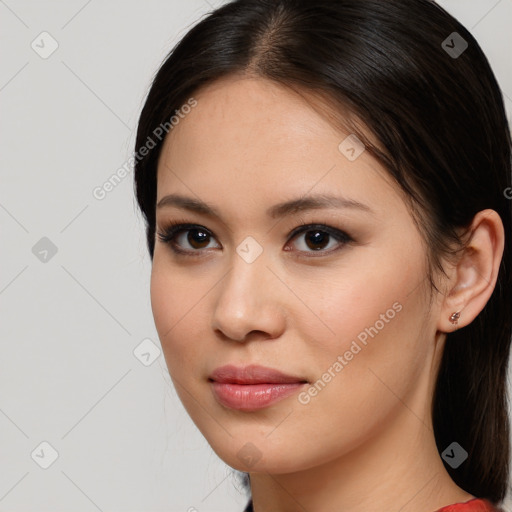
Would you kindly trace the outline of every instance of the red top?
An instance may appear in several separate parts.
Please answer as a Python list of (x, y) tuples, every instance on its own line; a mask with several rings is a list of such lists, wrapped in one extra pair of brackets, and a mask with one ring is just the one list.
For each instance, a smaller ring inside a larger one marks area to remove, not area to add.
[[(501, 508), (497, 508), (490, 502), (484, 499), (474, 498), (466, 502), (449, 505), (437, 510), (436, 512), (504, 512)], [(243, 512), (253, 512), (252, 500), (251, 498)]]
[(495, 507), (492, 503), (484, 499), (474, 498), (466, 502), (460, 503), (452, 504), (437, 510), (436, 512), (504, 512), (499, 508)]

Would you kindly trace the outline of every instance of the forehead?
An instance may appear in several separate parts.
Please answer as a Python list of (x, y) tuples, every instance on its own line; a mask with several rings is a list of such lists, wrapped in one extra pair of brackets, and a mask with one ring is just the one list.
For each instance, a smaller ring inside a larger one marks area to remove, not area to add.
[(171, 191), (189, 192), (203, 197), (221, 192), (225, 195), (242, 194), (248, 203), (269, 199), (278, 203), (284, 194), (291, 197), (303, 195), (314, 188), (319, 194), (336, 191), (352, 194), (380, 186), (383, 180), (389, 183), (389, 176), (366, 151), (356, 161), (350, 161), (340, 153), (339, 144), (350, 134), (334, 126), (318, 108), (318, 103), (307, 96), (265, 79), (231, 76), (219, 80), (199, 90), (193, 96), (198, 103), (189, 113), (183, 116), (166, 138), (159, 161), (158, 172), (158, 198)]
[(265, 79), (235, 76), (225, 77), (201, 89), (194, 94), (197, 104), (170, 132), (166, 141), (167, 146), (173, 143), (173, 151), (190, 151), (195, 148), (204, 148), (215, 149), (215, 153), (223, 153), (231, 159), (247, 160), (259, 154), (264, 161), (270, 152), (261, 153), (261, 148), (276, 149), (290, 157), (289, 153), (306, 152), (313, 138), (319, 146), (323, 141), (326, 147), (333, 142), (325, 139), (328, 131), (336, 142), (340, 135), (315, 109), (310, 100), (304, 98), (290, 89)]

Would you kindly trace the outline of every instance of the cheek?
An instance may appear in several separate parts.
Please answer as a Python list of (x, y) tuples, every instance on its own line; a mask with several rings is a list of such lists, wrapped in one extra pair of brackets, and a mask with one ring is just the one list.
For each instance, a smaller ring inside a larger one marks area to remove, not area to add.
[(421, 264), (406, 262), (402, 264), (382, 253), (367, 261), (349, 262), (341, 270), (319, 278), (313, 287), (310, 281), (296, 282), (294, 288), (297, 294), (306, 298), (311, 312), (295, 317), (302, 320), (300, 330), (307, 334), (307, 339), (316, 340), (307, 347), (316, 354), (316, 359), (323, 354), (329, 355), (342, 354), (353, 347), (353, 342), (357, 342), (361, 347), (369, 346), (370, 340), (382, 337), (396, 337), (401, 333), (404, 340), (409, 339), (403, 317), (412, 316), (417, 317), (424, 305), (418, 293), (410, 293), (415, 289), (412, 284), (422, 273)]
[[(312, 383), (299, 398), (294, 408), (295, 424), (303, 426), (294, 431), (294, 444), (308, 443), (308, 451), (304, 455), (304, 464), (311, 463), (311, 453), (317, 464), (331, 460), (334, 454), (346, 453), (378, 433), (388, 421), (400, 414), (404, 407), (403, 403), (411, 403), (406, 394), (414, 388), (423, 370), (427, 344), (422, 338), (421, 329), (414, 320), (422, 312), (420, 296), (403, 294), (397, 289), (382, 286), (372, 288), (372, 297), (365, 297), (364, 307), (354, 308), (352, 300), (359, 296), (355, 293), (340, 293), (336, 296), (338, 316), (334, 313), (326, 319), (337, 335), (315, 337), (311, 324), (308, 328), (315, 342), (308, 346), (304, 358), (312, 363), (308, 375)], [(388, 322), (380, 318), (381, 313)]]
[[(171, 375), (187, 371), (192, 367), (200, 364), (202, 348), (199, 342), (206, 337), (200, 334), (200, 328), (206, 324), (198, 317), (201, 313), (200, 303), (205, 291), (201, 288), (196, 293), (190, 284), (195, 281), (189, 276), (175, 272), (161, 271), (159, 265), (154, 264), (151, 275), (150, 288), (151, 304), (154, 320), (169, 371)], [(196, 339), (194, 343), (189, 342)]]
[[(404, 386), (413, 379), (415, 372), (419, 371), (429, 349), (422, 328), (426, 307), (423, 287), (414, 285), (423, 271), (419, 257), (414, 264), (388, 261), (384, 255), (373, 265), (350, 266), (351, 271), (334, 280), (324, 281), (321, 290), (310, 296), (312, 309), (319, 312), (320, 321), (309, 314), (302, 318), (299, 329), (310, 342), (306, 344), (303, 360), (309, 361), (306, 375), (310, 381), (317, 383), (318, 395), (323, 394), (323, 400), (346, 405), (352, 414), (360, 399), (378, 408), (383, 396), (393, 396), (385, 384), (399, 392), (405, 392)], [(318, 401), (315, 394), (311, 401)], [(359, 404), (364, 409), (367, 405)]]

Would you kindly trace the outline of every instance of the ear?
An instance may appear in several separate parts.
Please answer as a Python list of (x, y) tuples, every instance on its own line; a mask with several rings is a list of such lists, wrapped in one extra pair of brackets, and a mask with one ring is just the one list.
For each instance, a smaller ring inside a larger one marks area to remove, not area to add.
[[(452, 271), (448, 287), (448, 292), (443, 300), (437, 327), (439, 331), (448, 333), (470, 324), (483, 309), (491, 296), (496, 283), (504, 248), (504, 228), (500, 217), (495, 210), (486, 209), (481, 211), (474, 217), (469, 230), (469, 239), (466, 247)], [(459, 315), (457, 322), (450, 322), (450, 317), (458, 311)]]

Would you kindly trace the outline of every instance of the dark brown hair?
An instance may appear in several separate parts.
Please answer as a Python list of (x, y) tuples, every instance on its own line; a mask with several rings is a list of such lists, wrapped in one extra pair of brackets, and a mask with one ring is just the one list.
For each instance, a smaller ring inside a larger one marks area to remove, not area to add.
[(427, 245), (431, 267), (440, 267), (441, 256), (448, 254), (460, 228), (467, 228), (478, 211), (489, 208), (499, 213), (506, 232), (504, 253), (495, 289), (485, 308), (471, 324), (448, 335), (438, 375), (432, 409), (435, 438), (440, 453), (455, 440), (468, 452), (468, 459), (456, 469), (445, 465), (453, 480), (468, 493), (497, 503), (504, 498), (508, 484), (510, 448), (506, 379), (511, 339), (512, 291), (512, 210), (505, 191), (511, 188), (511, 139), (500, 89), (487, 60), (476, 40), (465, 28), (435, 2), (428, 0), (236, 0), (222, 6), (197, 23), (174, 47), (155, 76), (140, 117), (136, 141), (136, 152), (151, 138), (155, 146), (144, 156), (136, 154), (135, 175), (136, 197), (146, 223), (147, 246), (152, 259), (154, 250), (157, 166), (163, 140), (154, 134), (200, 87), (234, 73), (244, 73), (271, 80), (298, 91), (308, 91), (328, 100), (339, 114), (341, 123), (349, 123), (342, 113), (348, 111), (370, 131), (374, 144), (356, 125), (351, 128), (396, 181), (410, 201)]

